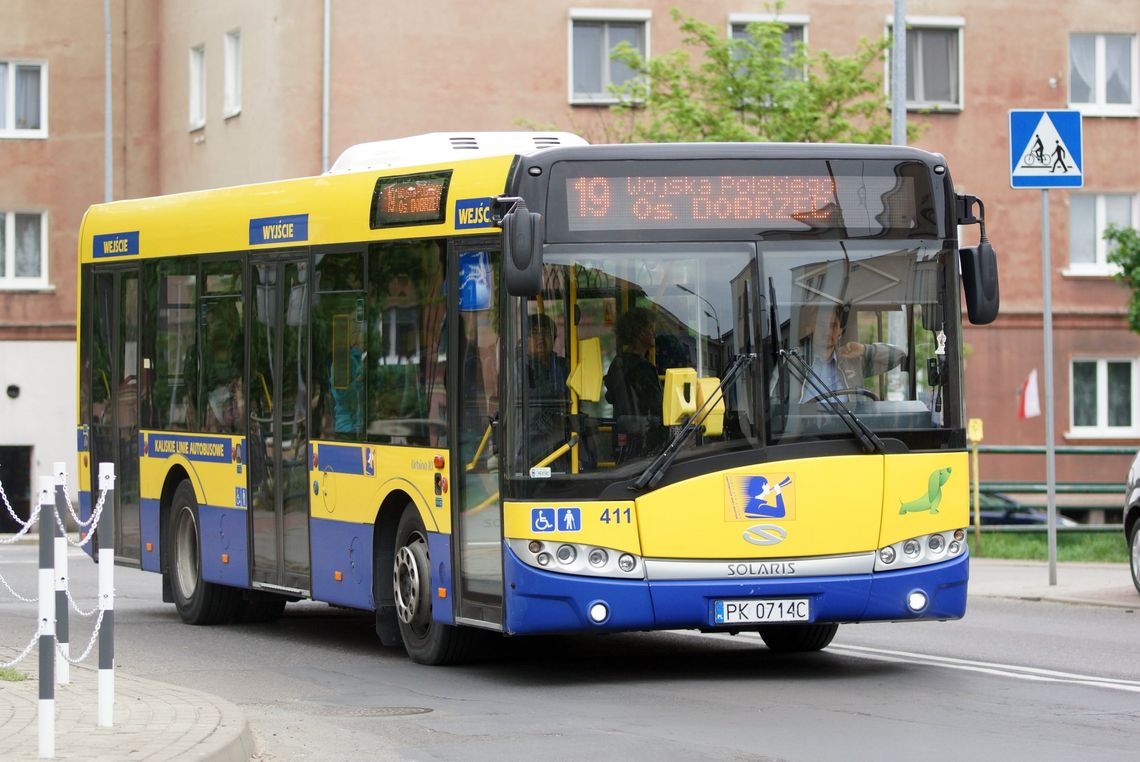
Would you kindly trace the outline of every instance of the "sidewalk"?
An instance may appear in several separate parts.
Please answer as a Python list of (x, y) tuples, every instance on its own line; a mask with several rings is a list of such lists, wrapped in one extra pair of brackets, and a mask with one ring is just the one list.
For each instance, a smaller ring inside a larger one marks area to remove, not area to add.
[(1039, 600), (1134, 609), (1140, 609), (1140, 594), (1132, 583), (1129, 567), (1127, 563), (1089, 563), (1057, 562), (1056, 586), (1049, 585), (1049, 564), (1044, 561), (1020, 561), (974, 557), (970, 559), (969, 596)]
[[(244, 714), (236, 705), (205, 693), (126, 675), (120, 669), (115, 672), (114, 727), (98, 728), (98, 703), (97, 670), (88, 667), (71, 665), (71, 684), (55, 687), (55, 758), (78, 760), (199, 760), (248, 761), (254, 753), (254, 744)], [(19, 682), (0, 681), (0, 760), (33, 760), (39, 757), (37, 655), (35, 650), (15, 668), (29, 678)], [(7, 662), (19, 655), (19, 650), (0, 646), (0, 662)]]

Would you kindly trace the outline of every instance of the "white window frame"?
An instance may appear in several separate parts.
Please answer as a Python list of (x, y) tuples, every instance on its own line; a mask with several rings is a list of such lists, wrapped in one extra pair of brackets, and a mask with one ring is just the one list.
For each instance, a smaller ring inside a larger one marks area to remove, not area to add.
[[(48, 277), (49, 249), (48, 230), (48, 212), (42, 209), (8, 208), (0, 211), (0, 225), (4, 226), (4, 248), (0, 250), (0, 256), (4, 262), (4, 275), (0, 277), (0, 291), (33, 290), (45, 290), (51, 288)], [(37, 214), (40, 218), (40, 275), (36, 277), (15, 277), (15, 219), (17, 214)]]
[(789, 27), (800, 27), (803, 32), (803, 41), (806, 47), (808, 43), (808, 36), (810, 16), (801, 14), (743, 13), (730, 13), (728, 17), (728, 24), (727, 28), (729, 39), (733, 38), (734, 27), (745, 26), (754, 23), (780, 22)]
[[(958, 90), (956, 103), (923, 101), (907, 101), (906, 106), (908, 111), (926, 110), (947, 113), (956, 113), (965, 109), (964, 61), (965, 57), (964, 42), (964, 29), (966, 22), (965, 17), (922, 16), (906, 17), (908, 37), (912, 31), (957, 29), (957, 64)], [(889, 47), (884, 58), (884, 84), (887, 98), (890, 99), (891, 72), (891, 50)], [(893, 16), (886, 16), (885, 21), (885, 35), (889, 37), (893, 28)], [(918, 67), (908, 57), (908, 67), (916, 71)]]
[(242, 76), (241, 33), (240, 29), (233, 29), (225, 33), (223, 46), (224, 52), (224, 95), (223, 116), (228, 119), (240, 114), (242, 106)]
[[(782, 14), (730, 13), (728, 19), (728, 36), (730, 40), (734, 38), (734, 28), (740, 26), (746, 26), (753, 23), (781, 22), (790, 28), (800, 28), (802, 35), (802, 41), (806, 49), (809, 44), (809, 30), (810, 16), (801, 14)], [(806, 71), (803, 77), (806, 78)]]
[(206, 124), (206, 70), (205, 47), (204, 43), (192, 46), (189, 50), (188, 67), (188, 99), (188, 113), (189, 131), (194, 131), (204, 128)]
[[(48, 135), (48, 108), (49, 98), (48, 81), (48, 64), (46, 60), (11, 58), (13, 59), (0, 59), (0, 63), (6, 64), (5, 102), (4, 106), (5, 120), (0, 125), (0, 139), (46, 139)], [(15, 71), (17, 66), (38, 66), (40, 70), (40, 127), (36, 129), (19, 129), (15, 127)]]
[[(1107, 227), (1105, 211), (1107, 196), (1131, 196), (1132, 227), (1140, 226), (1140, 194), (1134, 193), (1105, 191), (1094, 193), (1080, 193), (1085, 197), (1094, 196), (1096, 221), (1095, 230), (1095, 262), (1072, 262), (1070, 241), (1070, 254), (1068, 267), (1061, 271), (1064, 276), (1083, 276), (1102, 277), (1113, 276), (1120, 272), (1120, 266), (1107, 262), (1109, 243), (1103, 236)], [(1071, 209), (1071, 197), (1079, 194), (1075, 192), (1070, 195), (1070, 211)]]
[[(1106, 95), (1105, 62), (1105, 36), (1110, 34), (1119, 35), (1128, 34), (1124, 32), (1085, 32), (1071, 31), (1068, 38), (1069, 50), (1065, 75), (1069, 83), (1068, 94), (1069, 108), (1079, 110), (1083, 115), (1115, 117), (1140, 117), (1140, 40), (1135, 33), (1128, 35), (1131, 39), (1130, 50), (1132, 102), (1128, 104), (1110, 104), (1105, 102)], [(1095, 80), (1093, 84), (1094, 101), (1090, 103), (1077, 103), (1072, 101), (1071, 86), (1072, 50), (1071, 40), (1074, 35), (1091, 36), (1095, 37), (1094, 50)]]
[[(1140, 437), (1140, 389), (1138, 385), (1138, 364), (1136, 358), (1128, 357), (1099, 357), (1073, 356), (1069, 363), (1069, 429), (1065, 434), (1066, 439), (1134, 439)], [(1117, 363), (1129, 363), (1131, 367), (1131, 402), (1132, 420), (1130, 426), (1108, 426), (1108, 379), (1107, 366), (1108, 362)], [(1097, 404), (1097, 423), (1092, 426), (1076, 426), (1075, 420), (1074, 365), (1079, 362), (1096, 362)]]
[(650, 23), (653, 13), (648, 10), (620, 9), (571, 8), (568, 15), (567, 31), (568, 69), (567, 85), (568, 101), (571, 105), (612, 105), (618, 103), (618, 99), (608, 93), (609, 77), (609, 60), (607, 56), (607, 65), (603, 70), (602, 92), (596, 95), (586, 96), (574, 93), (574, 47), (573, 42), (575, 22), (626, 23), (641, 23), (643, 27), (644, 44), (644, 56), (647, 61), (650, 57)]

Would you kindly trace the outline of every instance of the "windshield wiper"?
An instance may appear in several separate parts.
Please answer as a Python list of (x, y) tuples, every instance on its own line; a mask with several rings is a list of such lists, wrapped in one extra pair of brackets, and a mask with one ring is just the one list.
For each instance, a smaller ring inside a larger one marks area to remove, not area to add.
[(833, 414), (841, 418), (859, 440), (864, 452), (885, 454), (885, 445), (881, 440), (863, 421), (859, 419), (834, 391), (830, 390), (818, 373), (796, 352), (780, 348), (777, 353), (784, 362), (785, 366), (795, 374), (800, 383), (810, 386), (813, 394)]
[(723, 399), (723, 392), (746, 365), (758, 358), (755, 353), (738, 354), (726, 371), (719, 383), (697, 411), (693, 414), (673, 437), (665, 448), (633, 484), (631, 489), (642, 489), (656, 486), (667, 469), (680, 451), (680, 447), (688, 437), (704, 420), (713, 410), (718, 399)]

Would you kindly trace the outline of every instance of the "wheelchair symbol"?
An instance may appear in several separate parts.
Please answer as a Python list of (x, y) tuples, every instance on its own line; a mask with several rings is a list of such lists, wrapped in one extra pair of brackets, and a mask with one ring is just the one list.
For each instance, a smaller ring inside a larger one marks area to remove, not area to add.
[(554, 532), (558, 526), (551, 520), (553, 509), (549, 508), (537, 508), (532, 510), (532, 531), (537, 532)]

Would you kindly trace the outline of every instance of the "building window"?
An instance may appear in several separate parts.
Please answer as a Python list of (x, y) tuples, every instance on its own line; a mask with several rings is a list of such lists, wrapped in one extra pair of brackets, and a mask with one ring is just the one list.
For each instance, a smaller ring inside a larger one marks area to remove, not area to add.
[(204, 127), (206, 122), (206, 82), (205, 49), (203, 44), (190, 49), (189, 58), (189, 130), (196, 130)]
[(611, 60), (611, 52), (620, 42), (626, 42), (647, 59), (649, 54), (649, 11), (610, 11), (590, 9), (580, 11), (572, 9), (570, 23), (570, 102), (578, 104), (599, 103), (616, 103), (617, 99), (610, 91), (610, 86), (620, 86), (633, 78), (634, 73), (627, 65)]
[(1070, 39), (1070, 61), (1069, 94), (1070, 105), (1085, 113), (1109, 116), (1140, 116), (1140, 100), (1137, 95), (1138, 61), (1136, 34), (1071, 34)]
[(1065, 274), (1082, 274), (1109, 275), (1118, 271), (1118, 267), (1109, 263), (1107, 257), (1115, 245), (1103, 239), (1105, 231), (1110, 224), (1119, 227), (1134, 227), (1138, 218), (1138, 194), (1103, 194), (1071, 193), (1070, 198), (1069, 228), (1070, 232), (1069, 269)]
[[(783, 49), (783, 55), (785, 59), (789, 58), (794, 54), (797, 44), (807, 45), (807, 28), (809, 17), (798, 15), (791, 16), (767, 14), (730, 14), (729, 20), (730, 28), (730, 37), (735, 40), (747, 40), (749, 36), (748, 28), (750, 24), (759, 23), (779, 22), (785, 25), (782, 35)], [(806, 73), (789, 67), (787, 71), (787, 79), (802, 79), (806, 78)]]
[[(963, 71), (962, 54), (962, 37), (964, 18), (908, 18), (906, 34), (906, 94), (907, 108), (917, 110), (929, 109), (955, 112), (963, 107), (961, 79)], [(887, 18), (888, 32), (893, 26), (893, 19)], [(889, 89), (890, 79), (888, 75), (885, 80)]]
[(1071, 426), (1069, 435), (1103, 437), (1136, 436), (1135, 411), (1137, 407), (1136, 361), (1127, 359), (1078, 359), (1071, 362)]
[(241, 37), (240, 30), (233, 30), (225, 34), (224, 56), (225, 84), (224, 101), (224, 116), (228, 118), (239, 114), (241, 110), (242, 88)]
[(47, 252), (46, 215), (39, 212), (0, 211), (0, 289), (17, 289), (38, 288), (47, 287)]
[(43, 62), (0, 60), (0, 138), (28, 138), (47, 137), (47, 65)]

